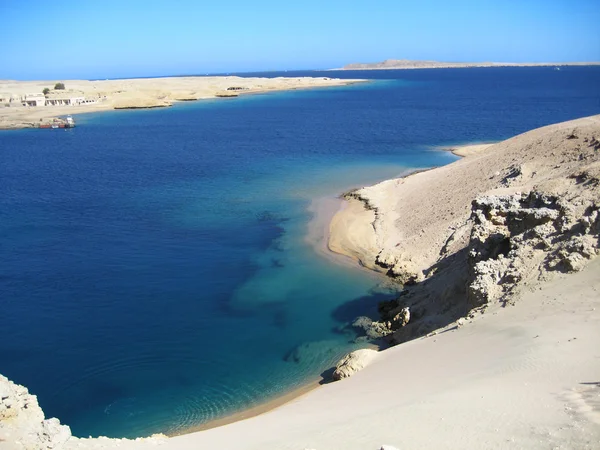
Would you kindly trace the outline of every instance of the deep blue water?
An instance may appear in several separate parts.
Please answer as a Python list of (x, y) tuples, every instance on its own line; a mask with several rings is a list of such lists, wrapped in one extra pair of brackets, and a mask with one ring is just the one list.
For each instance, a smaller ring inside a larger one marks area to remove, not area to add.
[[(377, 300), (388, 295), (375, 275), (333, 263), (319, 255), (306, 240), (310, 201), (353, 187), (398, 175), (407, 169), (446, 164), (456, 158), (433, 147), (475, 141), (499, 140), (547, 124), (600, 113), (600, 67), (570, 67), (557, 71), (547, 68), (450, 69), (402, 71), (268, 73), (263, 76), (311, 75), (374, 78), (370, 84), (180, 104), (170, 109), (101, 113), (80, 116), (74, 130), (25, 130), (0, 132), (0, 286), (3, 338), (0, 342), (0, 372), (36, 393), (46, 413), (70, 425), (76, 435), (140, 436), (156, 432), (174, 432), (252, 405), (316, 378), (350, 347), (351, 336), (336, 333), (334, 328), (360, 314), (374, 312)], [(310, 343), (299, 362), (286, 357), (297, 345)]]

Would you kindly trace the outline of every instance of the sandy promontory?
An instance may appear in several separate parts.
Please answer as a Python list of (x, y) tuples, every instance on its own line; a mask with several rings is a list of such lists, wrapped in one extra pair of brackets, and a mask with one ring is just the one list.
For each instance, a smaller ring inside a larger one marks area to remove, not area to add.
[[(323, 77), (302, 77), (252, 78), (232, 76), (207, 76), (203, 77), (176, 77), (89, 81), (85, 80), (21, 81), (0, 80), (0, 129), (30, 128), (37, 127), (41, 120), (64, 115), (116, 109), (129, 109), (167, 107), (178, 101), (190, 101), (222, 97), (229, 98), (247, 94), (289, 90), (340, 86), (361, 82), (366, 80), (339, 79)], [(23, 102), (29, 98), (34, 99), (40, 96), (44, 105), (34, 106), (23, 106)], [(61, 105), (66, 99), (72, 99), (73, 105)], [(64, 84), (64, 89), (53, 89), (59, 83)], [(47, 89), (45, 96), (42, 94)]]
[[(502, 195), (541, 190), (563, 194), (581, 186), (577, 182), (577, 173), (587, 167), (593, 172), (597, 171), (600, 158), (600, 115), (537, 129), (496, 144), (483, 144), (453, 150), (458, 154), (469, 156), (449, 165), (366, 187), (346, 195), (349, 205), (335, 217), (331, 227), (330, 246), (334, 251), (356, 257), (366, 266), (376, 270), (393, 271), (399, 278), (416, 281), (425, 278), (425, 273), (445, 255), (465, 244), (469, 237), (470, 228), (465, 228), (470, 222), (473, 201), (486, 193)], [(593, 198), (598, 192), (590, 191)]]

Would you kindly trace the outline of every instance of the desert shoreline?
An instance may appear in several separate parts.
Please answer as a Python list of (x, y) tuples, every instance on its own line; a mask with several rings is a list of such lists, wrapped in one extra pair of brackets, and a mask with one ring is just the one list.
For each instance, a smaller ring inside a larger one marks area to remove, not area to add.
[[(265, 94), (277, 92), (347, 86), (371, 81), (363, 79), (345, 79), (322, 77), (284, 77), (268, 78), (228, 76), (200, 76), (196, 77), (179, 77), (103, 80), (31, 81), (0, 80), (0, 130), (10, 130), (28, 128), (38, 128), (40, 124), (50, 122), (58, 117), (116, 110), (165, 108), (180, 103), (212, 99), (232, 99), (243, 96)], [(38, 104), (52, 102), (54, 106), (23, 106), (22, 103)], [(61, 83), (65, 89), (49, 89)], [(47, 94), (42, 94), (42, 90), (48, 90)]]

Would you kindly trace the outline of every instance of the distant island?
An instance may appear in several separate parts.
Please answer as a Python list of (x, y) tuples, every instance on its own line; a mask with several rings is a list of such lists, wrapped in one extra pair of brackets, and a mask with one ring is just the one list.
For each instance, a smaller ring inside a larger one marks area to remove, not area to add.
[(588, 62), (528, 63), (489, 62), (444, 62), (425, 60), (389, 59), (382, 62), (370, 63), (355, 63), (349, 64), (341, 68), (341, 70), (365, 70), (404, 69), (423, 69), (446, 68), (461, 68), (484, 67), (525, 67), (548, 66), (577, 66), (600, 65), (600, 62)]

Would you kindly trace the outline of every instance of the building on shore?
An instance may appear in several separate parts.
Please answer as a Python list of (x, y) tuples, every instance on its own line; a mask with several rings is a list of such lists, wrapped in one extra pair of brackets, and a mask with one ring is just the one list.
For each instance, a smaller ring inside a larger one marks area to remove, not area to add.
[(62, 92), (52, 92), (46, 95), (45, 100), (45, 106), (70, 106), (96, 103), (99, 99), (96, 97), (85, 97), (83, 92), (75, 91), (72, 92), (66, 91)]
[(36, 93), (32, 94), (26, 94), (21, 97), (21, 101), (24, 107), (25, 106), (44, 106), (46, 103), (46, 99), (44, 95), (44, 94), (39, 93)]
[(28, 106), (27, 100), (31, 106), (41, 106), (45, 104), (45, 99), (43, 94), (30, 94), (22, 95), (11, 93), (0, 93), (0, 106)]
[(86, 99), (82, 97), (56, 96), (58, 97), (50, 97), (45, 100), (45, 106), (70, 106), (79, 104)]
[(61, 106), (72, 106), (90, 104), (94, 104), (107, 99), (106, 96), (102, 97), (96, 96), (84, 96), (83, 92), (52, 92), (48, 94), (38, 93), (19, 94), (9, 93), (0, 93), (0, 106), (21, 107)]
[(94, 97), (72, 96), (65, 95), (61, 96), (54, 96), (46, 98), (45, 105), (48, 106), (70, 106), (88, 104), (92, 104), (97, 103), (99, 99)]

